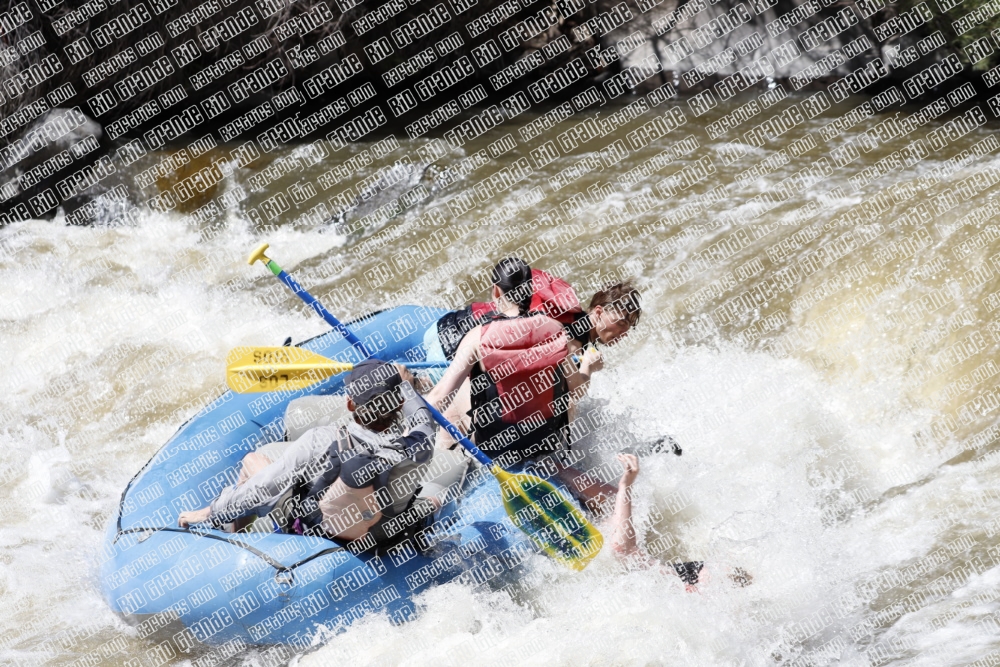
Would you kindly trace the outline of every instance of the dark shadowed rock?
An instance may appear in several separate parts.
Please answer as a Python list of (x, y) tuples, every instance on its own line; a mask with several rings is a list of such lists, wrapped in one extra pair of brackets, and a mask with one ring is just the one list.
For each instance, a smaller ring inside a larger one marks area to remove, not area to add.
[(22, 173), (40, 164), (61, 152), (70, 150), (89, 137), (93, 137), (98, 141), (102, 140), (103, 132), (100, 124), (77, 110), (57, 108), (49, 111), (41, 116), (29, 127), (21, 141), (16, 143), (3, 168), (5, 172), (12, 168), (20, 169)]
[[(103, 133), (101, 125), (78, 110), (57, 108), (47, 112), (35, 120), (19, 140), (12, 142), (3, 155), (0, 173), (0, 187), (4, 206), (14, 207), (20, 204), (26, 205), (32, 216), (51, 219), (61, 205), (68, 214), (106, 189), (99, 184), (67, 190), (67, 186), (56, 185), (80, 169), (92, 165), (101, 152)], [(60, 192), (71, 192), (70, 196), (64, 198)]]

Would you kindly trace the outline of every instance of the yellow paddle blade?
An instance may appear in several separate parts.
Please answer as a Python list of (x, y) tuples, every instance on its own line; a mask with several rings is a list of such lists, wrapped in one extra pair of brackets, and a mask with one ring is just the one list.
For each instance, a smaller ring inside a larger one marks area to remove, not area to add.
[(227, 357), (227, 384), (235, 392), (246, 393), (299, 390), (334, 375), (351, 370), (353, 365), (332, 361), (311, 351), (296, 347), (240, 347), (232, 350)]
[(583, 570), (600, 551), (603, 545), (603, 536), (584, 516), (577, 507), (563, 496), (552, 484), (532, 475), (511, 473), (495, 466), (491, 469), (500, 484), (504, 508), (514, 524), (526, 534), (548, 555), (576, 570)]

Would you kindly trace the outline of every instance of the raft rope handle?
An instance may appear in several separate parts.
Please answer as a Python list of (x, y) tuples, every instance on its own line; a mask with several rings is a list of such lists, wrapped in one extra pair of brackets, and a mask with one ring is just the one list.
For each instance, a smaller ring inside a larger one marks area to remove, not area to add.
[(188, 533), (224, 542), (247, 550), (256, 555), (278, 571), (277, 575), (283, 572), (292, 577), (292, 570), (310, 561), (322, 556), (341, 551), (347, 551), (344, 547), (339, 546), (322, 550), (309, 556), (302, 560), (287, 566), (273, 559), (266, 553), (243, 541), (227, 538), (221, 535), (195, 529), (174, 527), (144, 527), (125, 529), (119, 532), (115, 539), (115, 543), (120, 535), (140, 533), (151, 533), (159, 531), (167, 532)]

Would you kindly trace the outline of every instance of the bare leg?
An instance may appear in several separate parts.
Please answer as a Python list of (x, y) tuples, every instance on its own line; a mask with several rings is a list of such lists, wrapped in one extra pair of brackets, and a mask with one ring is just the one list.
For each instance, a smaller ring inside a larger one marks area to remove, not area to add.
[(242, 461), (240, 473), (238, 479), (237, 484), (242, 484), (250, 478), (268, 466), (273, 462), (264, 455), (252, 452), (245, 456)]
[[(464, 434), (468, 434), (471, 427), (471, 419), (467, 412), (471, 409), (471, 386), (470, 381), (467, 377), (460, 386), (452, 402), (442, 414)], [(451, 449), (456, 445), (456, 441), (442, 428), (437, 430), (437, 438), (436, 443), (438, 448)]]
[[(261, 454), (255, 452), (251, 452), (245, 456), (241, 463), (240, 473), (236, 484), (242, 484), (259, 472), (270, 465), (272, 462), (269, 458)], [(236, 519), (232, 524), (232, 532), (238, 532), (244, 529), (257, 518), (252, 516)]]
[[(270, 465), (271, 461), (267, 457), (252, 451), (243, 458), (237, 482), (238, 485), (244, 484), (247, 480), (261, 470)], [(199, 523), (209, 519), (209, 506), (200, 510), (183, 512), (179, 516), (178, 520), (180, 527), (187, 527), (194, 523)], [(225, 528), (226, 532), (235, 532), (243, 528), (251, 522), (253, 517), (249, 519), (243, 518), (234, 521)]]

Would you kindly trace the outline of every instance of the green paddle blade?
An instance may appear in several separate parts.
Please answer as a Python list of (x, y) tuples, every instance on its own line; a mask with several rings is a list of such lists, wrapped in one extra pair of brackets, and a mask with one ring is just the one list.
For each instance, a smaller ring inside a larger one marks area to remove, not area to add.
[(492, 471), (500, 483), (504, 507), (515, 526), (524, 532), (549, 556), (576, 570), (583, 570), (600, 551), (603, 545), (603, 536), (584, 516), (577, 507), (564, 497), (552, 484), (532, 475), (511, 473), (495, 466)]

